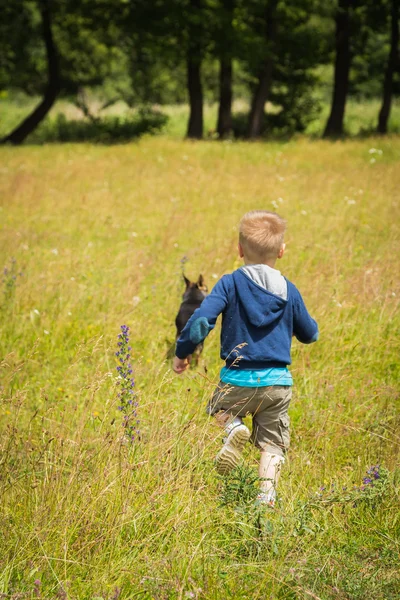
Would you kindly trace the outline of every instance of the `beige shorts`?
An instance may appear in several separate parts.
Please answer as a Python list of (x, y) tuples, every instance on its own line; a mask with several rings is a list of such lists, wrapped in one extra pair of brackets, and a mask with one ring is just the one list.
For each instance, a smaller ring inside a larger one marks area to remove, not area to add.
[(292, 386), (271, 386), (255, 388), (234, 386), (220, 381), (207, 407), (207, 413), (214, 416), (221, 411), (234, 417), (245, 417), (248, 413), (252, 415), (253, 424), (251, 440), (254, 445), (261, 450), (277, 454), (283, 456), (289, 448), (290, 443), (288, 407), (292, 396)]

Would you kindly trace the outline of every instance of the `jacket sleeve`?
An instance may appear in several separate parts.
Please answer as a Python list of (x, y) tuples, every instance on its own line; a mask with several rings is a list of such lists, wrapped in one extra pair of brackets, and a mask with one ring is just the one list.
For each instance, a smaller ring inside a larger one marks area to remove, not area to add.
[(197, 345), (201, 343), (215, 326), (218, 316), (223, 312), (227, 305), (228, 300), (227, 279), (225, 275), (214, 287), (210, 294), (204, 299), (201, 305), (193, 314), (182, 331), (177, 341), (176, 350), (176, 356), (182, 360), (193, 353)]
[(315, 320), (310, 316), (300, 293), (296, 288), (294, 288), (295, 292), (293, 306), (293, 334), (301, 343), (308, 344), (312, 343), (318, 340), (319, 334), (318, 326)]

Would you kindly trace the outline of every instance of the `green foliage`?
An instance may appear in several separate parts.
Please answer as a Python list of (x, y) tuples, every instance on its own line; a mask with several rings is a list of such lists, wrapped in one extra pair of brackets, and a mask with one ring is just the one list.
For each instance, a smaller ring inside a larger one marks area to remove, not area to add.
[[(304, 131), (309, 123), (317, 116), (319, 107), (314, 90), (318, 82), (315, 73), (316, 67), (327, 61), (329, 56), (326, 40), (331, 28), (329, 19), (325, 17), (325, 12), (316, 3), (312, 4), (307, 2), (295, 3), (278, 3), (276, 20), (277, 34), (276, 42), (272, 45), (265, 38), (265, 5), (256, 2), (251, 4), (243, 18), (248, 32), (248, 40), (241, 57), (248, 75), (249, 89), (251, 93), (258, 80), (259, 71), (263, 69), (265, 57), (269, 56), (273, 62), (272, 88), (268, 99), (276, 108), (275, 112), (266, 115), (262, 127), (262, 133), (287, 135), (297, 131)], [(235, 129), (237, 133), (245, 132), (245, 127), (241, 125), (240, 115), (235, 118)]]
[[(275, 93), (274, 95), (276, 99), (280, 98), (285, 105), (279, 104), (270, 107), (270, 111), (265, 112), (261, 128), (261, 136), (268, 138), (290, 138), (293, 134), (306, 131), (309, 125), (317, 120), (322, 107), (318, 99), (310, 93), (310, 89), (305, 85), (303, 87), (304, 93), (295, 94), (297, 88), (285, 89), (285, 86), (281, 86), (281, 94)], [(233, 131), (236, 138), (245, 138), (247, 128), (248, 112), (233, 113)], [(293, 92), (294, 95), (290, 103), (290, 96)]]
[[(265, 35), (266, 25), (265, 14), (268, 3), (260, 0), (200, 0), (196, 3), (186, 0), (157, 0), (156, 5), (142, 0), (102, 0), (78, 2), (74, 0), (63, 0), (59, 2), (50, 2), (52, 31), (59, 59), (62, 97), (74, 98), (84, 88), (93, 88), (106, 104), (121, 100), (131, 107), (154, 105), (180, 104), (187, 101), (187, 81), (186, 66), (188, 51), (191, 47), (201, 63), (204, 97), (207, 102), (217, 102), (219, 97), (219, 63), (222, 57), (233, 61), (233, 82), (234, 98), (249, 104), (266, 56), (273, 57), (273, 80), (269, 100), (276, 108), (273, 114), (267, 111), (263, 129), (264, 135), (283, 136), (305, 131), (318, 115), (321, 99), (330, 101), (331, 81), (327, 82), (316, 76), (334, 62), (334, 4), (318, 0), (280, 1), (277, 6), (277, 40), (272, 45)], [(47, 64), (38, 0), (1, 0), (2, 19), (0, 26), (0, 90), (22, 90), (31, 96), (43, 94), (47, 83)], [(369, 0), (356, 6), (352, 13), (351, 41), (353, 57), (350, 78), (350, 94), (357, 98), (376, 98), (381, 95), (384, 69), (390, 45), (390, 1), (386, 0), (378, 3)], [(245, 130), (244, 116), (236, 115), (235, 130), (240, 137)], [(394, 91), (399, 90), (400, 80), (397, 72), (394, 78)], [(99, 137), (108, 137), (110, 129), (105, 127)], [(115, 123), (115, 132), (123, 126)], [(117, 134), (116, 141), (126, 136)], [(77, 133), (78, 140), (86, 138)]]
[[(98, 11), (104, 11), (105, 6), (103, 2), (95, 3), (77, 3), (72, 0), (63, 0), (56, 3), (50, 3), (51, 25), (60, 64), (62, 91), (66, 93), (76, 92), (80, 86), (101, 84), (108, 76), (118, 80), (122, 77), (121, 70), (126, 71), (126, 54), (118, 43), (118, 31), (114, 17), (125, 3), (117, 1), (108, 3), (114, 18), (106, 23), (104, 14), (101, 20)], [(1, 44), (7, 44), (4, 51), (6, 57), (0, 68), (0, 88), (18, 88), (30, 94), (42, 93), (47, 82), (47, 63), (44, 44), (42, 37), (42, 25), (37, 2), (31, 0), (13, 1), (6, 3), (5, 11), (6, 17), (1, 26), (4, 37)]]
[(227, 476), (221, 479), (221, 486), (220, 501), (222, 506), (240, 506), (248, 508), (251, 503), (254, 503), (258, 492), (258, 487), (259, 479), (253, 470), (244, 465), (238, 467)]

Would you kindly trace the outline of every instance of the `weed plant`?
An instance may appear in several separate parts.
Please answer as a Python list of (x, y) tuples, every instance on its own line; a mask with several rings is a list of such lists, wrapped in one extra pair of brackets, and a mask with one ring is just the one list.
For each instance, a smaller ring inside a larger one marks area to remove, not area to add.
[[(399, 141), (394, 137), (332, 143), (301, 140), (285, 143), (191, 143), (159, 137), (114, 147), (71, 144), (0, 149), (0, 265), (3, 273), (0, 294), (0, 528), (0, 597), (14, 599), (155, 599), (399, 600), (399, 296)], [(287, 251), (278, 268), (300, 289), (321, 330), (320, 341), (312, 346), (293, 345), (294, 398), (291, 407), (292, 443), (281, 477), (277, 509), (259, 513), (255, 506), (257, 451), (247, 446), (244, 465), (225, 479), (218, 478), (212, 462), (223, 437), (204, 410), (219, 374), (218, 330), (208, 337), (199, 367), (177, 378), (166, 355), (174, 339), (174, 321), (184, 287), (181, 266), (192, 280), (202, 273), (210, 289), (218, 278), (241, 264), (236, 257), (237, 224), (244, 211), (259, 207), (276, 210), (288, 219)], [(124, 345), (123, 367), (128, 375), (121, 402), (118, 343), (129, 327), (129, 347)], [(139, 435), (127, 443), (125, 415), (135, 408)], [(132, 389), (136, 405), (129, 404)]]

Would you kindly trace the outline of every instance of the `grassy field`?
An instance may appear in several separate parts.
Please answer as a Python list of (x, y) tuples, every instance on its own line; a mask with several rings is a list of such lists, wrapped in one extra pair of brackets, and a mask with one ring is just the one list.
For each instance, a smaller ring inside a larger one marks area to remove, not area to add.
[[(58, 145), (0, 149), (1, 288), (0, 385), (0, 597), (14, 599), (163, 599), (394, 600), (400, 599), (399, 558), (400, 509), (399, 430), (399, 386), (400, 318), (399, 240), (400, 140), (394, 137), (333, 143), (302, 140), (285, 143), (193, 143), (158, 137), (123, 146)], [(310, 311), (320, 324), (320, 342), (309, 347), (294, 343), (292, 356), (295, 393), (291, 409), (292, 445), (281, 479), (277, 509), (260, 516), (253, 507), (257, 453), (248, 447), (245, 466), (224, 481), (217, 476), (212, 463), (222, 436), (203, 411), (221, 369), (217, 331), (209, 335), (199, 368), (179, 378), (172, 373), (167, 355), (174, 338), (174, 320), (183, 290), (181, 266), (192, 280), (202, 273), (210, 289), (221, 275), (239, 266), (236, 256), (237, 222), (252, 207), (276, 210), (288, 219), (287, 252), (278, 267), (300, 288)], [(119, 405), (115, 354), (121, 325), (129, 325), (141, 438), (126, 446)], [(368, 469), (378, 464), (379, 479), (362, 484)]]

